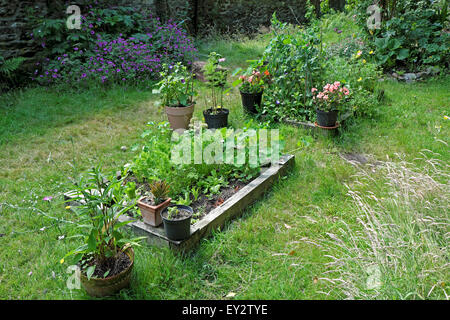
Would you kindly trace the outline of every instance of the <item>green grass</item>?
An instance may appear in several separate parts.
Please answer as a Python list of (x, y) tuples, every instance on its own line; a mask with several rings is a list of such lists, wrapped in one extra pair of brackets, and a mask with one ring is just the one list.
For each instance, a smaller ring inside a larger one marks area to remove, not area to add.
[[(145, 245), (136, 249), (136, 259), (131, 288), (123, 291), (113, 298), (138, 299), (221, 299), (233, 291), (238, 299), (322, 299), (343, 297), (340, 292), (334, 291), (328, 296), (321, 291), (329, 291), (328, 282), (322, 279), (330, 260), (319, 246), (329, 233), (337, 233), (345, 222), (356, 232), (362, 229), (357, 220), (361, 217), (353, 199), (347, 195), (347, 185), (365, 193), (372, 191), (379, 197), (384, 195), (388, 187), (372, 188), (370, 184), (358, 186), (354, 175), (362, 170), (343, 160), (339, 154), (351, 152), (369, 155), (370, 164), (395, 158), (396, 153), (402, 153), (407, 161), (413, 161), (424, 148), (440, 154), (443, 161), (448, 162), (449, 120), (444, 120), (450, 104), (450, 76), (421, 83), (404, 84), (388, 81), (380, 83), (388, 98), (380, 107), (380, 116), (376, 119), (358, 119), (335, 139), (318, 137), (300, 151), (296, 144), (307, 132), (281, 124), (280, 128), (287, 141), (287, 151), (292, 151), (296, 157), (295, 169), (291, 175), (275, 184), (271, 192), (246, 211), (242, 217), (227, 224), (225, 229), (202, 241), (196, 251), (186, 256), (177, 255), (168, 250)], [(66, 288), (68, 262), (60, 265), (59, 260), (78, 243), (69, 237), (76, 233), (71, 223), (58, 223), (54, 218), (72, 221), (71, 213), (55, 200), (51, 204), (41, 200), (46, 196), (59, 196), (70, 188), (68, 179), (99, 163), (107, 170), (115, 170), (134, 157), (131, 148), (149, 120), (164, 120), (165, 116), (157, 110), (150, 90), (118, 87), (106, 88), (90, 88), (80, 91), (56, 88), (31, 88), (0, 98), (0, 234), (4, 234), (0, 239), (0, 299), (89, 299), (82, 289), (70, 291)], [(201, 45), (200, 52), (216, 51), (226, 56), (228, 68), (243, 67), (246, 59), (252, 59), (262, 51), (268, 38), (263, 36), (253, 40), (231, 41), (217, 40)], [(233, 127), (242, 126), (246, 118), (242, 111), (239, 94), (236, 88), (226, 99), (226, 106), (231, 109), (230, 122)], [(448, 279), (432, 278), (422, 282), (424, 292), (445, 279), (448, 291)], [(385, 175), (367, 170), (377, 184), (384, 185)], [(199, 99), (196, 112), (198, 118), (205, 107), (205, 100)], [(442, 291), (434, 290), (432, 298), (445, 298)], [(340, 251), (330, 246), (331, 255)], [(205, 95), (205, 88), (201, 85), (201, 94)], [(128, 146), (126, 151), (121, 151), (121, 146)]]

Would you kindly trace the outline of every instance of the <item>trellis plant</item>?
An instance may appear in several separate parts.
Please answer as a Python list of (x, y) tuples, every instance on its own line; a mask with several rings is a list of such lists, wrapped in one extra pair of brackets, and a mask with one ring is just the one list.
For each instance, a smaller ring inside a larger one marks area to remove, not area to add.
[(223, 105), (223, 96), (225, 88), (227, 82), (228, 70), (220, 66), (220, 63), (226, 60), (219, 54), (215, 52), (211, 52), (208, 59), (207, 63), (204, 68), (205, 72), (206, 79), (208, 80), (208, 86), (211, 90), (211, 94), (212, 102), (211, 110), (213, 114), (218, 114), (219, 110)]

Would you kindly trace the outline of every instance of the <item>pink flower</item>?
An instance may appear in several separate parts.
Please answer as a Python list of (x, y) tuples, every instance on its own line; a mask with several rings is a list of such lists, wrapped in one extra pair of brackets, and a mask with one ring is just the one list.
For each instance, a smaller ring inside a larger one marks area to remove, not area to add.
[(251, 83), (253, 80), (253, 76), (251, 76), (248, 78), (248, 82)]
[(335, 81), (334, 84), (335, 87), (339, 87), (341, 83), (339, 81)]
[(224, 62), (227, 60), (225, 58), (221, 58), (217, 61), (220, 62)]
[(326, 100), (328, 100), (329, 96), (328, 98), (328, 95), (324, 95), (323, 99)]
[(319, 90), (316, 88), (312, 88), (311, 91), (313, 93)]
[(50, 201), (54, 198), (51, 196), (47, 196), (43, 198), (43, 201)]

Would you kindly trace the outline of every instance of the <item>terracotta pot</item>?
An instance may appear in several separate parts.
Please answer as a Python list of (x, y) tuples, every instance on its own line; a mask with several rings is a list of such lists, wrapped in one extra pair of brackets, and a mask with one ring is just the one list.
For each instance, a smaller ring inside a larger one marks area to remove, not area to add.
[(169, 206), (172, 199), (170, 198), (156, 206), (153, 206), (143, 202), (144, 197), (140, 199), (139, 199), (137, 203), (138, 207), (140, 208), (141, 214), (145, 223), (155, 227), (158, 227), (162, 222), (161, 216), (160, 214), (163, 209)]
[(190, 121), (194, 112), (194, 104), (191, 105), (186, 107), (170, 107), (166, 106), (165, 111), (168, 117), (171, 127), (173, 130), (182, 129), (188, 129)]
[(134, 252), (132, 248), (128, 248), (125, 252), (129, 257), (131, 261), (130, 266), (118, 274), (110, 277), (100, 279), (98, 278), (92, 278), (88, 280), (87, 276), (82, 273), (80, 275), (81, 283), (89, 295), (95, 297), (102, 297), (111, 295), (129, 286), (132, 269), (134, 265)]

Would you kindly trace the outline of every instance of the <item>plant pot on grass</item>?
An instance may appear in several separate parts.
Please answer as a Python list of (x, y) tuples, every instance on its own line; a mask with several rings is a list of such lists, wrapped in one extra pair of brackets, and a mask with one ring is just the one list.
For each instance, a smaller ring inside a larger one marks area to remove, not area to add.
[(257, 109), (261, 106), (263, 91), (262, 89), (260, 92), (255, 93), (251, 93), (240, 91), (242, 103), (244, 110), (245, 111), (252, 114), (256, 114), (258, 113)]
[(159, 105), (164, 106), (170, 125), (173, 130), (182, 129), (188, 129), (190, 121), (194, 112), (194, 103), (193, 98), (196, 94), (194, 86), (193, 74), (186, 69), (188, 68), (180, 63), (177, 63), (172, 65), (163, 64), (161, 74), (162, 80), (156, 84), (157, 88), (153, 90), (153, 93), (161, 95), (161, 101), (158, 102)]
[(338, 114), (338, 110), (324, 111), (317, 109), (316, 110), (317, 118), (317, 122), (319, 126), (326, 127), (333, 127), (336, 125)]
[(316, 88), (312, 88), (311, 91), (313, 95), (313, 99), (316, 105), (317, 123), (320, 127), (335, 127), (337, 122), (338, 113), (345, 111), (349, 95), (349, 89), (341, 84), (338, 80), (333, 83), (328, 83), (323, 87), (323, 91), (320, 91)]
[(162, 210), (170, 205), (172, 199), (167, 197), (169, 190), (169, 185), (165, 181), (161, 180), (160, 181), (156, 181), (150, 184), (151, 197), (143, 197), (138, 200), (137, 204), (139, 208), (144, 221), (144, 223), (148, 224), (154, 227), (158, 227), (162, 223), (161, 214)]
[(174, 107), (165, 106), (165, 110), (166, 114), (171, 127), (173, 130), (182, 129), (188, 129), (190, 121), (193, 115), (194, 111), (194, 104), (187, 106), (181, 105)]
[(215, 109), (211, 108), (210, 109), (204, 110), (203, 113), (204, 117), (209, 129), (228, 127), (228, 120), (229, 110), (224, 108), (219, 108)]
[(128, 287), (129, 285), (133, 267), (134, 265), (134, 250), (131, 248), (127, 248), (124, 252), (120, 252), (122, 256), (119, 261), (118, 268), (122, 268), (119, 272), (107, 277), (103, 278), (92, 277), (88, 278), (85, 272), (80, 272), (80, 277), (81, 283), (83, 287), (90, 296), (97, 297), (103, 297), (112, 295), (124, 288)]
[(130, 274), (134, 264), (134, 253), (131, 246), (139, 244), (136, 242), (144, 238), (128, 238), (121, 228), (130, 221), (120, 223), (119, 218), (135, 206), (135, 201), (129, 201), (123, 178), (119, 180), (116, 175), (107, 176), (102, 173), (99, 167), (95, 167), (89, 173), (88, 178), (84, 177), (74, 184), (76, 197), (72, 199), (80, 204), (73, 208), (79, 219), (78, 224), (83, 241), (82, 245), (66, 254), (66, 256), (59, 262), (64, 263), (64, 259), (69, 256), (75, 256), (75, 262), (80, 268), (81, 281), (87, 292), (93, 296), (100, 297), (114, 294), (119, 290), (129, 285)]
[(164, 209), (161, 214), (164, 225), (165, 232), (167, 237), (171, 240), (179, 241), (188, 238), (190, 235), (190, 231), (191, 219), (193, 214), (193, 210), (191, 207), (182, 205), (173, 205)]

